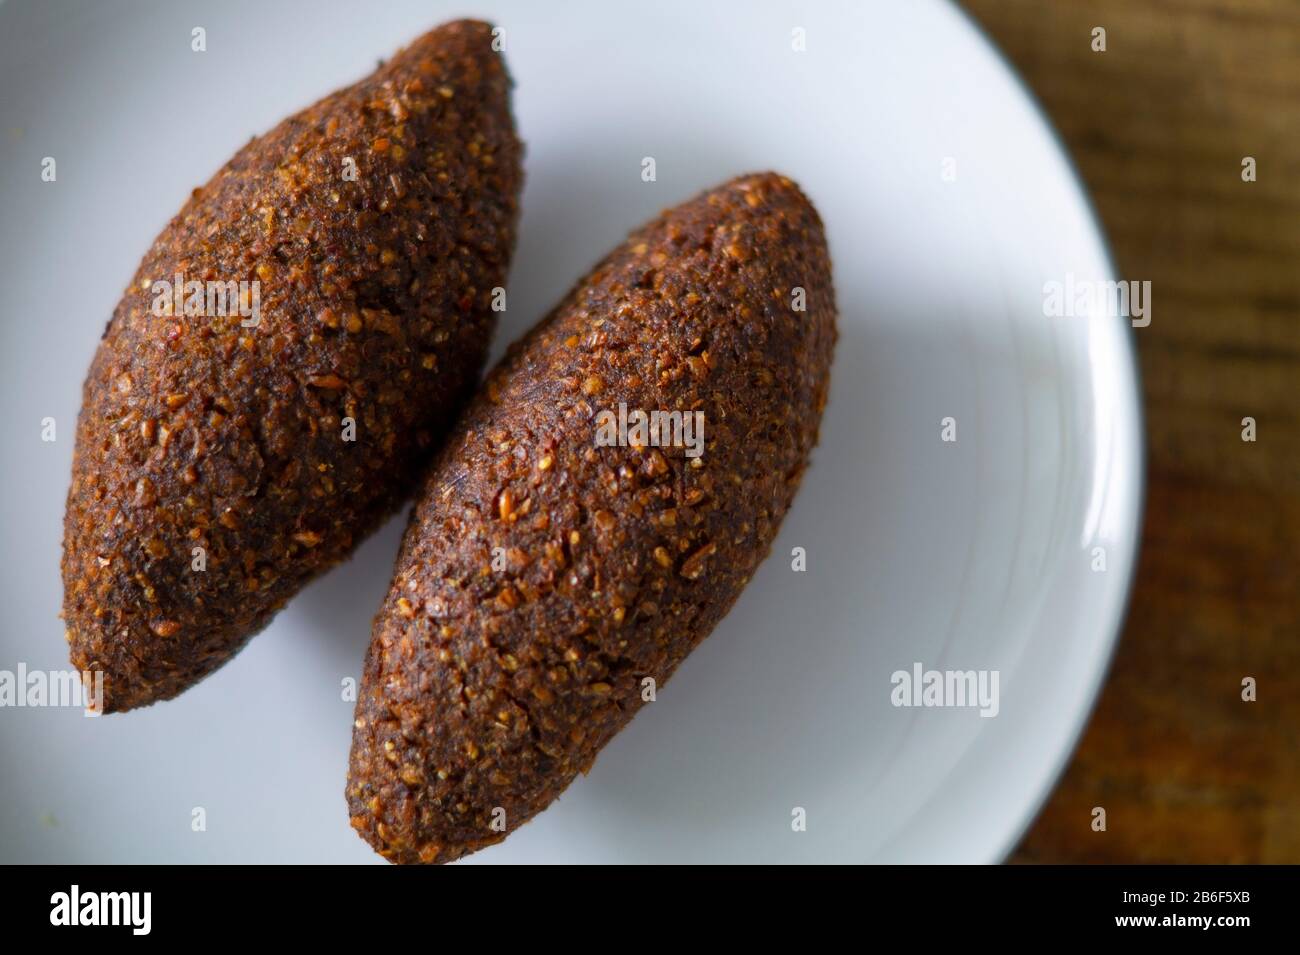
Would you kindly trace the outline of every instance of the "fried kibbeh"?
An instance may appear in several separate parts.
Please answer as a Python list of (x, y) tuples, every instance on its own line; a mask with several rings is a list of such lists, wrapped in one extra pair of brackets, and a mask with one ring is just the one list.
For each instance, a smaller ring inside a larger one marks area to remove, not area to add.
[(376, 618), (357, 705), (346, 795), (353, 828), (381, 855), (395, 863), (443, 863), (499, 841), (552, 803), (662, 684), (726, 614), (769, 550), (808, 464), (827, 397), (837, 322), (829, 256), (819, 215), (793, 181), (771, 173), (737, 178), (659, 216), (605, 258), (492, 372), (435, 459), (405, 534), (390, 590)]
[(510, 80), (488, 24), (459, 20), (418, 38), (365, 79), (318, 102), (247, 144), (191, 198), (154, 241), (108, 324), (84, 385), (64, 527), (64, 620), (74, 666), (104, 673), (104, 711), (121, 711), (172, 698), (231, 658), (306, 582), (340, 561), (409, 496), (433, 451), (478, 381), (494, 326), (493, 291), (504, 286), (518, 219), (522, 151), (510, 112)]

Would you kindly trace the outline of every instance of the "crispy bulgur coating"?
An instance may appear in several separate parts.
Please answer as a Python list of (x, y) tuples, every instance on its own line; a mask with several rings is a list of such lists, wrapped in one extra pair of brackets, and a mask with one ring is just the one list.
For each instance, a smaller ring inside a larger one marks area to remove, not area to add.
[[(662, 215), (635, 233), (595, 268), (495, 369), (437, 457), (407, 529), (389, 593), (376, 619), (356, 712), (347, 796), (352, 825), (382, 856), (399, 863), (451, 861), (502, 838), (552, 803), (642, 706), (647, 677), (660, 686), (727, 612), (771, 546), (816, 441), (836, 333), (830, 263), (819, 216), (797, 187), (787, 178), (765, 173), (736, 179)], [(683, 447), (597, 447), (596, 416), (622, 403), (630, 410), (704, 412), (704, 453), (692, 459)], [(803, 289), (807, 311), (797, 311), (797, 289)]]
[[(65, 625), (75, 667), (105, 672), (105, 710), (119, 711), (171, 698), (230, 658), (308, 580), (339, 561), (407, 496), (430, 453), (477, 381), (494, 324), (493, 289), (504, 285), (517, 222), (522, 156), (509, 109), (510, 81), (487, 24), (461, 20), (425, 34), (360, 83), (335, 93), (250, 142), (189, 200), (152, 246), (109, 322), (85, 383), (66, 513), (63, 562)], [(260, 324), (246, 328), (243, 315), (154, 314), (153, 281), (259, 281)]]

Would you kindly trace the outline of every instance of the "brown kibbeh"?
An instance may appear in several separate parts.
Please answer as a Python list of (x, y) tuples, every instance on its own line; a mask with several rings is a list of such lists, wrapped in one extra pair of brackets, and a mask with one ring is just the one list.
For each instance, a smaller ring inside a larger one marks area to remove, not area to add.
[[(105, 672), (105, 711), (121, 711), (171, 698), (231, 658), (303, 584), (341, 560), (407, 497), (427, 459), (477, 381), (494, 326), (493, 289), (504, 285), (518, 217), (522, 154), (510, 113), (510, 80), (485, 23), (461, 20), (423, 35), (370, 76), (291, 117), (245, 147), (187, 202), (150, 248), (107, 327), (84, 386), (64, 528), (64, 620), (74, 666)], [(200, 282), (259, 281), (261, 323), (245, 328), (239, 315), (156, 314), (152, 282), (177, 276)]]
[[(500, 840), (553, 802), (641, 707), (647, 678), (660, 686), (724, 616), (769, 550), (809, 461), (827, 394), (836, 327), (830, 263), (819, 215), (793, 182), (773, 173), (738, 178), (661, 215), (605, 258), (497, 367), (439, 452), (406, 531), (391, 587), (375, 622), (356, 712), (347, 795), (352, 825), (378, 852), (394, 863), (448, 862)], [(621, 405), (630, 410), (704, 412), (704, 453), (692, 458), (683, 447), (597, 446), (596, 417)], [(798, 288), (806, 294), (806, 311), (793, 306)]]

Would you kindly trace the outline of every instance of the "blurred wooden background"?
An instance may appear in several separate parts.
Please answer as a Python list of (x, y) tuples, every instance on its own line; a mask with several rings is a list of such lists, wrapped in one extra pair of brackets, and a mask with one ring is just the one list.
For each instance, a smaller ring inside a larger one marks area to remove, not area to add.
[[(1120, 278), (1152, 281), (1152, 324), (1137, 331), (1147, 418), (1149, 484), (1142, 553), (1129, 619), (1096, 713), (1062, 782), (1012, 858), (1020, 862), (1300, 862), (1300, 0), (964, 0), (964, 5), (1020, 71), (1061, 134), (1090, 191), (1113, 246)], [(1258, 681), (1258, 702), (1242, 702), (1241, 681), (1249, 675)], [(1093, 806), (1107, 809), (1107, 832), (1091, 831)], [(1257, 160), (1257, 182), (1242, 182), (1242, 159)], [(1257, 420), (1257, 442), (1242, 441), (1242, 418)], [(1106, 52), (1092, 51), (1092, 29), (1106, 28)]]

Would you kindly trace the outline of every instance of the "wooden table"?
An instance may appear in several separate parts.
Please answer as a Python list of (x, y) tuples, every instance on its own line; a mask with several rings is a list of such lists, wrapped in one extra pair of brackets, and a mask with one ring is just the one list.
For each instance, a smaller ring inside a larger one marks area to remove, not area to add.
[[(1063, 137), (1092, 195), (1113, 247), (1121, 278), (1152, 281), (1152, 323), (1136, 331), (1145, 395), (1149, 480), (1142, 550), (1129, 618), (1098, 707), (1062, 781), (1012, 859), (1021, 862), (1300, 862), (1300, 0), (966, 0), (965, 6), (1021, 72)], [(1092, 808), (1106, 808), (1107, 831), (1092, 831)], [(1256, 159), (1257, 182), (1242, 181), (1243, 157)], [(1242, 701), (1243, 678), (1257, 680), (1257, 702)], [(1093, 30), (1106, 28), (1106, 52), (1093, 52)], [(1256, 420), (1256, 441), (1242, 441), (1244, 417)]]

